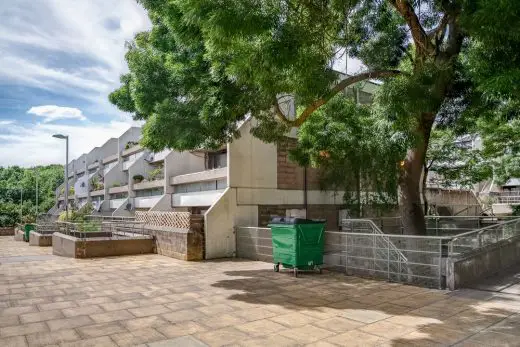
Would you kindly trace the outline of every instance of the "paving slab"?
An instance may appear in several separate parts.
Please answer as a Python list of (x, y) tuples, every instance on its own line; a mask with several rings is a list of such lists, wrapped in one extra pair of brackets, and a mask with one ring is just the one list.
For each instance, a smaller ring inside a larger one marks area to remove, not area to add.
[(492, 278), (486, 290), (470, 289), (448, 292), (347, 276), (338, 273), (306, 274), (296, 279), (288, 273), (274, 273), (269, 263), (232, 259), (202, 262), (186, 262), (154, 254), (93, 259), (76, 259), (53, 256), (48, 248), (30, 247), (27, 243), (16, 242), (10, 237), (0, 237), (0, 346), (139, 346), (148, 347), (183, 346), (313, 346), (317, 347), (346, 346), (462, 346), (517, 345), (520, 338), (520, 282), (516, 282), (515, 274), (496, 283), (496, 291), (490, 291)]

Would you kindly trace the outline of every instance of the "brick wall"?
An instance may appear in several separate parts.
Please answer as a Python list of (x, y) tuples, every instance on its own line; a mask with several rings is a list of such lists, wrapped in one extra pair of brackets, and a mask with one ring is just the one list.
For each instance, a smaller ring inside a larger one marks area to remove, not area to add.
[(0, 230), (0, 236), (10, 236), (14, 235), (14, 227), (1, 227)]
[(145, 228), (146, 233), (154, 237), (155, 247), (155, 253), (166, 256), (178, 259), (190, 261), (200, 260), (204, 259), (204, 216), (200, 215), (190, 215), (190, 229), (177, 229), (157, 227), (150, 226)]
[[(285, 143), (277, 145), (277, 185), (279, 189), (304, 190), (304, 168), (289, 160), (289, 150), (296, 148), (296, 139), (288, 138)], [(307, 190), (320, 190), (319, 177), (319, 170), (312, 168), (307, 168)]]
[[(338, 219), (339, 211), (342, 207), (339, 205), (308, 205), (307, 218), (312, 219), (325, 219), (327, 222), (326, 230), (333, 231), (339, 229), (338, 224)], [(279, 216), (286, 216), (286, 209), (303, 209), (304, 205), (260, 205), (258, 208), (258, 225), (261, 227), (266, 227), (272, 217)]]

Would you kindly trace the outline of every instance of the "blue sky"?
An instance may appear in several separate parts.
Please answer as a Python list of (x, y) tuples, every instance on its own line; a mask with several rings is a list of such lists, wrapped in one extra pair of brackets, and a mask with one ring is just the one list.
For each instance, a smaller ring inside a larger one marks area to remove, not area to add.
[(64, 155), (63, 143), (51, 137), (52, 133), (64, 133), (70, 136), (71, 158), (76, 157), (96, 146), (102, 145), (108, 138), (119, 136), (133, 123), (129, 115), (120, 112), (108, 102), (107, 96), (119, 84), (119, 75), (127, 70), (124, 58), (125, 42), (132, 39), (135, 33), (149, 28), (150, 24), (145, 12), (134, 0), (9, 0), (0, 2), (0, 166), (16, 165), (29, 166), (62, 162)]

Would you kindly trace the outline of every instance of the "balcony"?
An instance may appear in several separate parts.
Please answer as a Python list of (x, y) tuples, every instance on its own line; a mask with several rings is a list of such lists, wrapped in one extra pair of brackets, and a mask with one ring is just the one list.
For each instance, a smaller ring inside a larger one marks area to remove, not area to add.
[(105, 164), (113, 162), (117, 160), (118, 158), (118, 154), (114, 154), (114, 155), (109, 156), (103, 159), (103, 164)]
[(121, 154), (122, 157), (128, 156), (132, 154), (136, 153), (142, 150), (142, 148), (140, 145), (136, 145), (122, 151)]
[(89, 165), (88, 165), (87, 169), (89, 170), (96, 169), (99, 167), (99, 162), (97, 161), (93, 163)]
[(139, 183), (136, 183), (133, 185), (133, 189), (136, 190), (142, 190), (156, 188), (160, 188), (164, 187), (164, 183), (165, 183), (164, 179), (160, 179), (162, 180), (143, 181)]
[(123, 198), (121, 199), (114, 199), (110, 200), (110, 208), (112, 209), (116, 209), (123, 205), (128, 199), (127, 198)]
[(142, 197), (138, 197), (134, 198), (134, 202), (135, 208), (148, 209), (153, 207), (162, 197), (162, 195), (158, 195), (160, 196)]
[(176, 176), (170, 178), (170, 185), (177, 185), (197, 182), (210, 181), (222, 179), (227, 177), (227, 167), (224, 167), (216, 169), (210, 170)]
[(212, 191), (197, 192), (183, 193), (178, 193), (172, 194), (172, 207), (182, 207), (205, 206), (210, 206), (214, 204), (220, 197), (225, 190), (214, 190)]
[(128, 192), (128, 185), (124, 185), (124, 186), (113, 187), (109, 188), (109, 194), (125, 193)]
[(505, 191), (499, 193), (495, 195), (497, 199), (498, 203), (505, 204), (515, 205), (520, 204), (520, 191)]
[(91, 191), (90, 194), (90, 196), (94, 197), (95, 196), (103, 196), (105, 192), (104, 189), (100, 189), (100, 190)]

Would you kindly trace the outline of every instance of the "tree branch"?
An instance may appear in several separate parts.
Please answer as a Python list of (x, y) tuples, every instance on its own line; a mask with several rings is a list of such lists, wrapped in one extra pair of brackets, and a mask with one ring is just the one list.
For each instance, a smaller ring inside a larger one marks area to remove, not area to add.
[(278, 117), (281, 122), (285, 124), (290, 125), (292, 124), (292, 121), (290, 120), (285, 116), (280, 108), (277, 97), (275, 100), (274, 107), (276, 116)]
[(347, 87), (353, 84), (364, 80), (371, 79), (375, 79), (395, 76), (402, 73), (401, 71), (397, 70), (377, 70), (373, 71), (370, 71), (345, 78), (333, 87), (329, 93), (325, 96), (315, 101), (310, 105), (299, 115), (297, 119), (292, 122), (288, 120), (290, 125), (297, 127), (301, 126), (309, 117), (313, 112), (326, 103), (333, 97)]
[(428, 36), (421, 24), (415, 12), (413, 7), (408, 0), (389, 0), (390, 4), (400, 13), (407, 23), (411, 31), (412, 37), (417, 48), (423, 49), (426, 53), (431, 54), (435, 52), (435, 49)]

